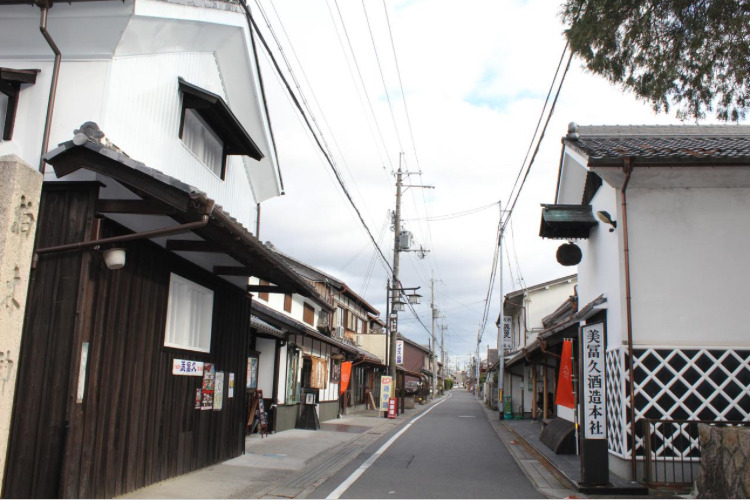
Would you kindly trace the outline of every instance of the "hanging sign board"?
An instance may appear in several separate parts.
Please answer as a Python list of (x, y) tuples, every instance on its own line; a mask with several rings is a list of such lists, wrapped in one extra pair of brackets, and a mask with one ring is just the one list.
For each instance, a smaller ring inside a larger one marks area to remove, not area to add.
[(504, 351), (510, 351), (513, 349), (512, 334), (512, 328), (511, 330), (512, 322), (512, 316), (503, 316), (502, 339)]
[(380, 406), (379, 411), (389, 411), (389, 400), (395, 396), (394, 383), (393, 378), (389, 376), (381, 376), (381, 383)]
[(582, 398), (585, 422), (584, 439), (606, 439), (606, 397), (604, 343), (604, 325), (600, 323), (582, 327), (581, 331), (583, 376), (582, 381)]
[(396, 345), (396, 364), (403, 364), (404, 346), (404, 341), (402, 340), (397, 340)]
[(203, 363), (204, 362), (180, 359), (173, 359), (172, 373), (173, 375), (194, 376), (203, 376)]
[(389, 331), (392, 332), (397, 331), (398, 327), (398, 318), (397, 314), (393, 313), (392, 313), (389, 318)]

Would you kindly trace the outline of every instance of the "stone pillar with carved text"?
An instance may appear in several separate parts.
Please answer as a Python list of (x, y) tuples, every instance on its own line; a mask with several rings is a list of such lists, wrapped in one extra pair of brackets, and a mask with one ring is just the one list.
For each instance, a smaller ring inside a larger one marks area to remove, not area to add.
[(15, 155), (0, 156), (0, 483), (2, 485), (16, 382), (19, 355), (36, 228), (43, 176)]

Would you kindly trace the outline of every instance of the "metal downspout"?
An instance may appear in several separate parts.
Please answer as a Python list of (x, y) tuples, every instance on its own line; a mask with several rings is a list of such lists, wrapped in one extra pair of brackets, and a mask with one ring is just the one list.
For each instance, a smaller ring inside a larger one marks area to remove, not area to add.
[(55, 55), (52, 78), (51, 80), (49, 98), (41, 150), (40, 157), (39, 170), (43, 175), (45, 172), (46, 164), (43, 158), (48, 149), (52, 118), (54, 109), (61, 59), (61, 52), (53, 40), (47, 29), (47, 19), (48, 9), (52, 2), (39, 2), (41, 11), (40, 31)]
[(632, 480), (635, 481), (637, 474), (637, 466), (635, 444), (635, 433), (636, 429), (635, 418), (634, 385), (632, 319), (631, 290), (629, 256), (628, 226), (627, 217), (627, 203), (626, 190), (628, 186), (633, 168), (629, 157), (623, 160), (623, 171), (625, 174), (625, 180), (621, 192), (622, 223), (623, 231), (624, 260), (626, 303), (626, 310), (627, 332), (629, 385), (631, 446), (631, 466)]

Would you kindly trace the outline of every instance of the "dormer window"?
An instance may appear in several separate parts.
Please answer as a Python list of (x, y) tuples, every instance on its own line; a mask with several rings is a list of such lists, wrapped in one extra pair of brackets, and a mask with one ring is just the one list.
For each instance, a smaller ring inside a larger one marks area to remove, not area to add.
[(264, 158), (262, 153), (224, 100), (219, 96), (187, 82), (179, 77), (179, 88), (182, 95), (182, 112), (179, 135), (185, 145), (201, 162), (221, 179), (225, 179), (226, 156), (231, 155), (248, 156), (257, 160)]
[(7, 68), (0, 68), (0, 140), (11, 140), (13, 131), (18, 102), (18, 98), (23, 84), (34, 84), (39, 70), (35, 69), (19, 70)]
[(218, 177), (224, 179), (224, 169), (225, 165), (223, 143), (216, 134), (200, 115), (193, 109), (185, 109), (182, 137), (182, 141), (193, 154), (210, 170)]

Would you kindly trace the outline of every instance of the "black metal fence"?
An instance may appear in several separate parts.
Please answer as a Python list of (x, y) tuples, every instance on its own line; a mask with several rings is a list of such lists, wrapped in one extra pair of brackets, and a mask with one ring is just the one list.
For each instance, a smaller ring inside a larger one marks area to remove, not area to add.
[(667, 420), (649, 419), (642, 419), (641, 422), (644, 439), (644, 482), (650, 486), (690, 486), (697, 478), (701, 454), (698, 427), (699, 423), (717, 426), (749, 426), (750, 422), (742, 421)]

